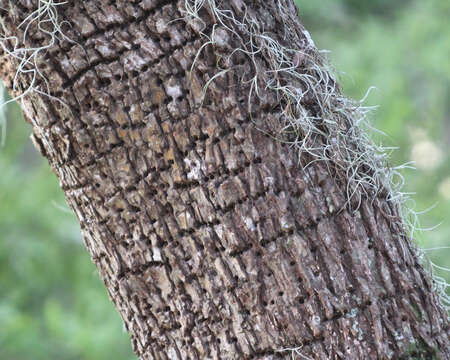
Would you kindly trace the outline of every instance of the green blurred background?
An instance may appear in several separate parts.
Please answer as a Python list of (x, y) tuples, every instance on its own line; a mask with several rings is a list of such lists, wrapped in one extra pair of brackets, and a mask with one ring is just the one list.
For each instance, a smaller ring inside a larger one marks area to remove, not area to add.
[[(378, 88), (369, 95), (368, 104), (381, 106), (372, 116), (373, 125), (389, 135), (381, 140), (387, 146), (400, 146), (392, 155), (391, 164), (396, 165), (415, 160), (417, 171), (405, 170), (406, 190), (415, 193), (416, 210), (421, 211), (437, 205), (421, 217), (421, 227), (427, 228), (443, 223), (433, 231), (415, 233), (420, 245), (425, 248), (444, 247), (450, 245), (450, 164), (448, 150), (450, 143), (450, 24), (450, 2), (446, 0), (409, 1), (405, 0), (297, 0), (302, 18), (319, 48), (331, 50), (329, 56), (339, 74), (345, 93), (360, 100), (370, 86)], [(35, 151), (29, 139), (30, 128), (23, 120), (16, 104), (6, 108), (7, 132), (5, 145), (0, 151), (0, 360), (56, 359), (60, 360), (83, 359), (135, 359), (131, 351), (127, 334), (123, 332), (120, 318), (114, 309), (81, 241), (79, 227), (67, 207), (55, 176), (51, 173), (47, 164)], [(427, 250), (430, 258), (438, 265), (450, 267), (450, 249)], [(450, 280), (449, 272), (438, 270), (438, 274)]]

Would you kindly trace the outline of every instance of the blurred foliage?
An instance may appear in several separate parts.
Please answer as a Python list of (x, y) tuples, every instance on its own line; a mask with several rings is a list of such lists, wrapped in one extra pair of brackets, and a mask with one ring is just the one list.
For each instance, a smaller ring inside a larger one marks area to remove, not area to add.
[(396, 10), (399, 8), (408, 4), (410, 0), (372, 0), (368, 1), (354, 0), (345, 0), (342, 2), (346, 9), (354, 15), (368, 15), (375, 14), (379, 15), (388, 16), (391, 12)]
[[(435, 204), (434, 208), (420, 217), (424, 228), (443, 223), (434, 231), (415, 234), (421, 245), (426, 248), (449, 246), (450, 235), (450, 164), (447, 150), (450, 144), (450, 65), (448, 58), (450, 51), (450, 3), (446, 0), (411, 1), (399, 0), (327, 0), (317, 1), (297, 0), (302, 18), (318, 47), (332, 50), (330, 60), (340, 72), (340, 79), (344, 92), (357, 99), (362, 98), (370, 86), (378, 87), (368, 98), (369, 105), (379, 104), (379, 110), (372, 115), (374, 125), (388, 134), (385, 138), (375, 134), (376, 139), (390, 146), (399, 146), (400, 150), (393, 152), (391, 162), (395, 165), (415, 160), (419, 170), (403, 172), (406, 178), (406, 191), (415, 192), (416, 210), (424, 210)], [(7, 108), (8, 128), (5, 146), (0, 151), (0, 289), (0, 359), (47, 359), (70, 360), (134, 359), (130, 349), (128, 335), (122, 331), (121, 322), (82, 244), (79, 228), (73, 215), (69, 212), (56, 178), (33, 148), (28, 138), (30, 129), (21, 116), (16, 104)], [(450, 250), (429, 251), (434, 262), (442, 266), (450, 266)]]

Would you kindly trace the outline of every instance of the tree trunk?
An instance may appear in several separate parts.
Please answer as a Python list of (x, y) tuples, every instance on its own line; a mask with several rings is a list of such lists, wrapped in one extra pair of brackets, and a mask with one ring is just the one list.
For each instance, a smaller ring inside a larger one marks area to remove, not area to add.
[[(2, 77), (15, 96), (25, 93), (34, 74), (38, 79), (22, 101), (26, 117), (33, 124), (33, 141), (49, 162), (81, 224), (84, 242), (131, 336), (133, 348), (140, 359), (287, 359), (296, 356), (300, 359), (450, 359), (448, 318), (403, 228), (398, 206), (383, 190), (372, 195), (362, 187), (354, 186), (351, 175), (342, 171), (338, 154), (333, 153), (325, 161), (317, 161), (317, 153), (300, 153), (288, 131), (296, 128), (283, 122), (291, 103), (267, 87), (263, 77), (253, 78), (254, 73), (272, 75), (268, 53), (236, 51), (239, 45), (249, 44), (253, 37), (235, 19), (243, 19), (267, 38), (293, 51), (294, 71), (301, 73), (317, 54), (306, 31), (299, 24), (292, 0), (232, 0), (219, 4), (198, 2), (198, 18), (185, 11), (185, 0), (73, 1), (62, 5), (54, 4), (39, 18), (26, 18), (37, 8), (36, 1), (25, 0), (13, 1), (0, 0), (0, 12), (6, 31), (17, 36), (20, 47), (28, 49), (49, 44), (48, 30), (61, 39), (30, 58), (41, 72), (24, 73), (32, 64), (21, 67), (18, 60), (4, 52), (14, 47), (14, 39), (2, 40), (5, 46), (0, 68)], [(323, 102), (307, 87), (301, 108), (323, 120)], [(333, 135), (323, 122), (323, 135), (311, 137), (313, 147), (323, 149)], [(309, 72), (309, 78), (324, 87), (320, 72)], [(369, 169), (360, 167), (357, 175), (377, 176)], [(288, 86), (290, 78), (280, 78), (278, 87)], [(351, 128), (342, 120), (338, 125), (347, 132)], [(58, 18), (54, 23), (42, 21), (49, 16)], [(337, 86), (330, 77), (326, 86)], [(21, 76), (13, 82), (18, 68)], [(53, 97), (42, 95), (49, 89)], [(355, 190), (349, 198), (347, 188)]]

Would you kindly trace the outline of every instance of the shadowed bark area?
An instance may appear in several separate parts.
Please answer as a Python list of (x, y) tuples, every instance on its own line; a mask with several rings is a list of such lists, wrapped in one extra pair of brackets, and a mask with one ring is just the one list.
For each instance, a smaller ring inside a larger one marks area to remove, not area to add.
[[(80, 222), (85, 244), (130, 334), (134, 350), (140, 359), (290, 359), (292, 352), (277, 350), (300, 347), (298, 359), (450, 359), (448, 319), (399, 222), (397, 207), (380, 198), (373, 202), (364, 198), (358, 213), (346, 210), (346, 180), (333, 175), (336, 170), (317, 161), (304, 170), (309, 157), (305, 154), (299, 164), (297, 151), (266, 134), (279, 124), (282, 106), (271, 92), (263, 93), (248, 111), (250, 84), (245, 81), (254, 70), (244, 54), (236, 53), (220, 66), (229, 70), (210, 83), (203, 102), (203, 88), (216, 73), (219, 60), (234, 47), (232, 37), (223, 49), (208, 45), (201, 51), (191, 74), (192, 63), (205, 40), (196, 28), (183, 21), (184, 1), (155, 0), (129, 1), (88, 0), (71, 2), (58, 8), (60, 18), (71, 23), (62, 27), (66, 35), (76, 43), (62, 41), (45, 53), (38, 64), (54, 95), (68, 105), (32, 92), (24, 102), (25, 113), (33, 125), (33, 141), (48, 160)], [(265, 24), (265, 31), (282, 43), (285, 30), (296, 34), (297, 44), (284, 44), (304, 49), (307, 43), (302, 27), (294, 21), (285, 25), (275, 0), (248, 0), (248, 9)], [(35, 9), (35, 1), (0, 1), (2, 19), (7, 29), (21, 40), (24, 29), (17, 26)], [(9, 56), (1, 57), (1, 74), (10, 90), (17, 62)], [(49, 40), (33, 25), (28, 31), (26, 44), (29, 48)], [(208, 34), (216, 20), (205, 9), (201, 14)], [(237, 16), (242, 15), (241, 1), (232, 1), (226, 6)], [(264, 71), (265, 60), (262, 56), (257, 62)], [(312, 112), (319, 104), (308, 104)]]

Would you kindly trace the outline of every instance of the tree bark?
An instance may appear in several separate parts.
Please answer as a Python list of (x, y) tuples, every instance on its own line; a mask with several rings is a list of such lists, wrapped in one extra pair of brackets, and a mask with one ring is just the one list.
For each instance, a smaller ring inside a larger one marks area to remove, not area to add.
[[(72, 41), (58, 41), (36, 60), (42, 76), (35, 86), (44, 92), (46, 78), (54, 98), (33, 91), (23, 100), (24, 112), (33, 126), (33, 141), (48, 160), (81, 224), (84, 242), (130, 334), (133, 347), (140, 359), (289, 359), (292, 355), (302, 359), (450, 359), (448, 318), (399, 220), (398, 207), (380, 195), (374, 202), (363, 194), (358, 212), (348, 210), (345, 179), (329, 175), (337, 172), (332, 163), (315, 162), (306, 168), (307, 153), (299, 160), (296, 150), (267, 134), (276, 126), (284, 105), (268, 90), (261, 88), (258, 100), (250, 96), (251, 85), (242, 79), (255, 70), (244, 54), (234, 53), (226, 64), (219, 64), (229, 70), (214, 78), (224, 48), (214, 45), (202, 47), (206, 42), (197, 25), (185, 21), (184, 0), (145, 0), (121, 1), (93, 0), (70, 2), (57, 8), (63, 31)], [(245, 11), (261, 21), (265, 31), (281, 43), (285, 42), (285, 31), (295, 34), (296, 43), (284, 45), (304, 50), (309, 42), (295, 16), (285, 21), (275, 0), (248, 0)], [(25, 29), (20, 23), (36, 8), (36, 1), (22, 0), (14, 2), (0, 0), (1, 13), (6, 30), (22, 41)], [(12, 91), (18, 61), (5, 53), (0, 64), (2, 78)], [(25, 37), (26, 47), (41, 46), (50, 39), (32, 24)], [(205, 7), (201, 12), (203, 33), (217, 31), (218, 22)], [(244, 15), (243, 2), (235, 0), (220, 5), (236, 17)], [(14, 93), (19, 96), (29, 86), (25, 81)], [(258, 65), (264, 70), (265, 58), (257, 54)], [(308, 104), (311, 110), (321, 104)]]

